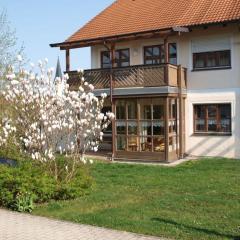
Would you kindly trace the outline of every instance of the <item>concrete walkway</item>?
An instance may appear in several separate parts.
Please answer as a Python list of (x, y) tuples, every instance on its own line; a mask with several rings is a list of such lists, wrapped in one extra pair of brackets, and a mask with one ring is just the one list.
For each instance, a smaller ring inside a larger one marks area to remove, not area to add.
[(22, 214), (5, 210), (0, 209), (0, 240), (164, 240), (159, 238), (118, 231), (102, 228), (84, 225), (69, 223), (71, 222), (66, 222), (53, 220), (46, 218), (33, 216), (28, 214)]

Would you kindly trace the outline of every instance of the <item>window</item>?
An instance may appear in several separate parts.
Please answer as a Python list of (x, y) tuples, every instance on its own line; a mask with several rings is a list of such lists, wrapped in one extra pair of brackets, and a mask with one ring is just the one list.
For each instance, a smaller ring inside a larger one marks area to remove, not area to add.
[(144, 64), (149, 65), (164, 63), (164, 46), (162, 45), (158, 45), (160, 46), (155, 46), (145, 47), (144, 50)]
[(126, 67), (130, 65), (130, 58), (129, 49), (123, 49), (121, 50), (117, 50), (115, 54), (115, 62), (117, 67)]
[(173, 98), (171, 99), (169, 99), (169, 136), (169, 152), (173, 152), (177, 150), (178, 148), (178, 144), (179, 140), (178, 135), (178, 125), (179, 121), (178, 116), (178, 108), (177, 110), (178, 104), (178, 100)]
[(177, 47), (176, 43), (172, 43), (170, 44), (169, 45), (169, 62), (172, 64), (177, 65)]
[(110, 68), (111, 66), (110, 52), (108, 51), (103, 51), (105, 52), (101, 52), (101, 67), (104, 68)]
[[(129, 49), (120, 49), (115, 51), (115, 63), (116, 67), (126, 67), (130, 65), (130, 56)], [(110, 68), (111, 66), (111, 61), (110, 52), (108, 51), (104, 51), (102, 52), (101, 53), (101, 67), (104, 68)]]
[(225, 133), (230, 134), (231, 132), (231, 104), (201, 104), (199, 105), (194, 105), (194, 133)]
[(126, 106), (125, 100), (119, 100), (117, 105), (116, 110), (117, 113), (116, 118), (119, 120), (125, 120), (126, 118), (126, 113), (125, 104)]
[[(164, 153), (166, 150), (172, 153), (176, 153), (179, 148), (179, 101), (175, 98), (137, 98), (135, 99), (122, 99), (116, 100), (116, 133), (115, 137), (116, 141), (116, 151), (151, 153)], [(166, 131), (166, 116), (165, 112), (168, 103), (169, 117), (169, 135), (168, 133), (169, 141), (169, 145), (167, 149), (165, 145)]]
[(117, 151), (140, 152), (164, 152), (165, 147), (164, 134), (165, 134), (164, 127), (165, 129), (164, 120), (164, 108), (165, 98), (155, 98), (153, 99), (139, 99), (117, 100), (116, 105), (116, 131), (117, 135), (116, 138), (117, 142), (116, 147)]
[[(144, 63), (145, 65), (149, 65), (160, 64), (165, 62), (165, 56), (164, 45), (158, 45), (154, 46), (150, 46), (144, 47)], [(177, 64), (177, 47), (176, 43), (170, 43), (169, 46), (169, 62), (172, 64)]]
[(198, 53), (193, 53), (193, 69), (196, 70), (206, 69), (223, 68), (231, 67), (231, 54), (230, 50), (225, 50), (223, 51), (204, 52)]

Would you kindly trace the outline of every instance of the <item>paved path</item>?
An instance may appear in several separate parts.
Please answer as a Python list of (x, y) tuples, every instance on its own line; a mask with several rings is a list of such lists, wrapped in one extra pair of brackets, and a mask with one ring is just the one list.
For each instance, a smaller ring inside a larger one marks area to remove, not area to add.
[(71, 223), (67, 222), (53, 220), (41, 217), (32, 216), (27, 214), (22, 214), (8, 211), (0, 209), (0, 240), (164, 240), (159, 238), (140, 235), (135, 234), (96, 227)]

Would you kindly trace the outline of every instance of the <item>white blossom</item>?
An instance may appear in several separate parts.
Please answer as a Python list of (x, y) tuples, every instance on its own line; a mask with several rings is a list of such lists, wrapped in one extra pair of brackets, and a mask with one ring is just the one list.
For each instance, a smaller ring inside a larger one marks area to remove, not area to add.
[(14, 73), (12, 73), (7, 75), (6, 74), (6, 78), (10, 80), (14, 79), (16, 77)]
[[(22, 69), (17, 72), (10, 66), (6, 76), (9, 80), (6, 89), (2, 95), (9, 105), (13, 106), (14, 112), (14, 117), (5, 112), (7, 117), (0, 122), (0, 146), (6, 143), (10, 136), (14, 136), (19, 145), (36, 161), (49, 162), (55, 161), (56, 153), (65, 154), (85, 164), (84, 154), (88, 151), (98, 151), (98, 147), (103, 138), (103, 129), (108, 127), (111, 121), (114, 117), (114, 113), (103, 114), (101, 111), (107, 94), (103, 93), (100, 98), (96, 97), (93, 92), (94, 87), (91, 83), (85, 82), (83, 75), (83, 70), (79, 71), (80, 86), (78, 91), (70, 91), (67, 81), (69, 77), (66, 73), (62, 78), (53, 79), (53, 68), (46, 69), (47, 58), (43, 61), (39, 60), (38, 65), (40, 69), (38, 74), (33, 72), (33, 69), (29, 71)], [(35, 66), (31, 64), (32, 68)]]
[(106, 93), (102, 93), (101, 96), (102, 98), (106, 98), (107, 96), (107, 94)]
[(94, 90), (94, 86), (91, 84), (89, 84), (89, 88), (92, 92)]

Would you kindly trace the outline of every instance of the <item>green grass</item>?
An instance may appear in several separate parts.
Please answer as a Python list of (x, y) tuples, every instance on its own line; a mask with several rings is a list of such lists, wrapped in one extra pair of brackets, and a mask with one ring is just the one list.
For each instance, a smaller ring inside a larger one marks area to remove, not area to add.
[(207, 159), (199, 161), (189, 162), (177, 167), (171, 168), (156, 166), (97, 163), (92, 166), (92, 174), (95, 178), (96, 184), (93, 192), (89, 195), (77, 200), (64, 202), (53, 202), (46, 205), (38, 206), (34, 214), (80, 223), (100, 226), (139, 233), (165, 237), (173, 239), (239, 239), (240, 233), (240, 161), (227, 159)]

